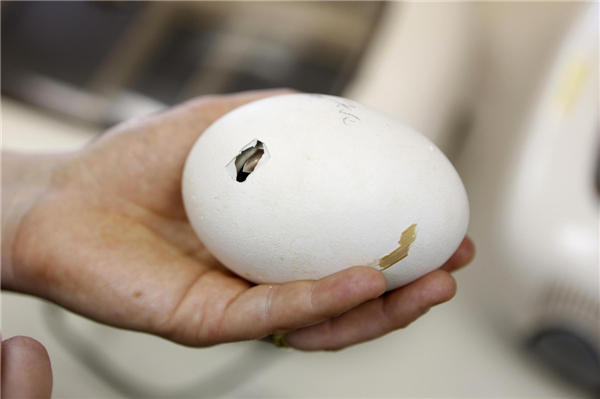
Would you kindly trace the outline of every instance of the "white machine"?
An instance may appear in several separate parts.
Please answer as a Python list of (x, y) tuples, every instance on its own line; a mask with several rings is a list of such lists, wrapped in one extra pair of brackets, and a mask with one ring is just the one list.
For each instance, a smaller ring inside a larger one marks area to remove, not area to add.
[[(542, 70), (541, 83), (520, 111), (507, 106), (492, 115), (483, 115), (479, 125), (475, 127), (458, 163), (473, 206), (473, 234), (479, 236), (486, 265), (471, 282), (475, 286), (478, 298), (487, 302), (485, 309), (493, 318), (501, 332), (514, 340), (527, 341), (533, 351), (552, 366), (593, 389), (600, 390), (600, 328), (598, 159), (599, 153), (598, 5), (596, 3), (575, 19), (572, 26), (550, 58), (549, 68)], [(511, 70), (500, 73), (510, 77)]]
[(497, 210), (502, 216), (498, 239), (495, 243), (497, 259), (505, 265), (504, 272), (513, 287), (506, 296), (507, 304), (524, 333), (534, 333), (532, 345), (547, 360), (589, 384), (600, 387), (599, 339), (600, 331), (598, 204), (598, 134), (599, 130), (598, 75), (598, 5), (594, 4), (575, 25), (554, 57), (551, 70), (537, 99), (529, 111), (510, 157), (510, 167), (505, 170), (508, 184), (504, 186), (503, 206)]
[[(467, 189), (472, 213), (469, 231), (477, 246), (476, 264), (460, 278), (459, 283), (470, 296), (474, 310), (512, 344), (525, 344), (549, 364), (587, 386), (600, 390), (599, 181), (599, 152), (598, 4), (545, 5), (505, 4), (468, 4), (448, 9), (450, 16), (426, 5), (398, 7), (398, 19), (407, 22), (396, 32), (382, 32), (388, 35), (373, 47), (375, 53), (365, 64), (365, 78), (356, 83), (351, 94), (359, 100), (378, 106), (420, 128), (442, 148), (455, 163)], [(471, 130), (451, 122), (460, 112), (473, 115)], [(399, 72), (396, 78), (390, 71), (394, 69)]]

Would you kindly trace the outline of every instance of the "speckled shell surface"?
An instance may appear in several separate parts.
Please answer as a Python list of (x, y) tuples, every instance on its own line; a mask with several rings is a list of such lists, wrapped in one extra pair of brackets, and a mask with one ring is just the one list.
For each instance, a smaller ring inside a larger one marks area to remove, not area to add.
[[(469, 216), (468, 199), (460, 177), (443, 153), (423, 135), (390, 116), (350, 100), (332, 96), (309, 94), (291, 94), (260, 100), (238, 108), (219, 119), (202, 134), (189, 154), (184, 171), (182, 185), (185, 208), (193, 228), (206, 247), (228, 268), (242, 277), (256, 283), (280, 283), (304, 279), (318, 279), (352, 266), (363, 265), (381, 269), (379, 260), (399, 248), (401, 235), (412, 225), (416, 224), (414, 240), (408, 248), (408, 255), (383, 271), (388, 280), (388, 290), (407, 284), (439, 267), (455, 252), (466, 232)], [(237, 182), (226, 169), (243, 149), (258, 141), (265, 145), (265, 154), (244, 182)]]

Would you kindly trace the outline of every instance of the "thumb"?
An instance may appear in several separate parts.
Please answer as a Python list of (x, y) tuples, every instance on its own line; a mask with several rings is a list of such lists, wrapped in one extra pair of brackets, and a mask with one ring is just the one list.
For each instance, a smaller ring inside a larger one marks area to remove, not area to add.
[(15, 398), (50, 398), (52, 391), (52, 373), (50, 359), (44, 346), (35, 340), (27, 337), (17, 336), (1, 342), (1, 385), (2, 390), (1, 395), (2, 399)]

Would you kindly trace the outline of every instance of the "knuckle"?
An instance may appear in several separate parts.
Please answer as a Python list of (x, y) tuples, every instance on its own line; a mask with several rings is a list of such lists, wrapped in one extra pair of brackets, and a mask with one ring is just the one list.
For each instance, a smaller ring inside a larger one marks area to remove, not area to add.
[(275, 331), (280, 328), (274, 320), (276, 321), (277, 317), (273, 315), (274, 311), (274, 299), (279, 293), (281, 285), (277, 285), (275, 288), (271, 288), (270, 287), (265, 299), (264, 310), (264, 314), (265, 322), (269, 331)]

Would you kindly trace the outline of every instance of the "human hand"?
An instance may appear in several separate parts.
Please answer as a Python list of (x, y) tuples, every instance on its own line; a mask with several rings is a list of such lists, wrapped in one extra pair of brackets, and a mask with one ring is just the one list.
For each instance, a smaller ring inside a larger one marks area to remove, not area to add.
[(448, 272), (466, 264), (473, 256), (473, 245), (467, 238), (443, 268), (384, 296), (386, 280), (382, 273), (370, 267), (353, 267), (320, 280), (255, 286), (228, 271), (209, 253), (195, 235), (186, 217), (181, 196), (181, 175), (186, 157), (197, 138), (210, 124), (229, 111), (248, 102), (287, 91), (261, 91), (224, 96), (203, 97), (150, 117), (121, 124), (78, 152), (58, 155), (8, 159), (8, 205), (10, 209), (8, 221), (3, 224), (3, 255), (2, 287), (43, 297), (82, 315), (110, 325), (155, 334), (186, 345), (205, 346), (227, 342), (258, 339), (274, 333), (287, 332), (288, 343), (295, 348), (308, 350), (337, 349), (375, 338), (407, 325), (435, 305), (449, 300), (456, 293), (455, 281)]
[(1, 396), (3, 399), (18, 398), (50, 398), (52, 390), (52, 372), (49, 357), (43, 345), (36, 341), (27, 337), (18, 336), (2, 341), (1, 346)]

